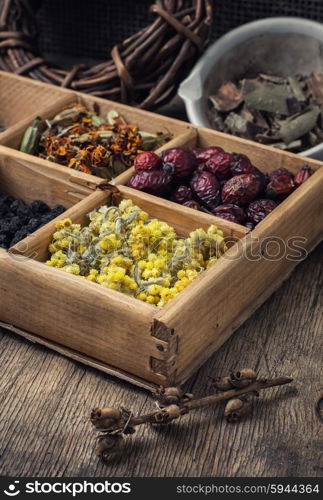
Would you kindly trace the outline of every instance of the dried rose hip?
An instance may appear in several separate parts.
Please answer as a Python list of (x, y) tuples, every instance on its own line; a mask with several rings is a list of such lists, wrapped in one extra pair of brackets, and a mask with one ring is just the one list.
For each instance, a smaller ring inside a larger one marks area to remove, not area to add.
[(237, 154), (235, 153), (232, 155), (234, 159), (230, 166), (232, 176), (244, 174), (253, 174), (257, 176), (260, 180), (263, 187), (266, 185), (266, 180), (265, 175), (259, 169), (254, 166), (246, 155), (242, 154)]
[(201, 207), (200, 207), (199, 203), (193, 200), (190, 200), (185, 202), (184, 201), (183, 205), (196, 210), (200, 210)]
[(220, 147), (213, 146), (205, 149), (198, 148), (193, 150), (194, 154), (198, 161), (198, 163), (206, 162), (208, 160), (213, 156), (221, 152), (225, 151)]
[(183, 179), (188, 177), (193, 174), (194, 171), (197, 166), (197, 161), (195, 156), (191, 150), (184, 148), (179, 147), (177, 148), (173, 148), (165, 151), (162, 155), (163, 168), (166, 171), (174, 174), (175, 178), (179, 179)]
[(242, 223), (246, 220), (246, 216), (245, 212), (242, 208), (237, 205), (229, 203), (225, 203), (220, 205), (214, 209), (212, 211), (213, 214), (219, 217), (227, 219), (228, 214), (229, 215), (235, 218), (237, 222)]
[(182, 204), (188, 201), (192, 200), (193, 195), (191, 190), (189, 186), (181, 185), (171, 194), (170, 198), (171, 200), (180, 204)]
[(235, 215), (228, 213), (223, 213), (221, 214), (213, 214), (216, 215), (216, 216), (229, 221), (239, 224), (239, 221)]
[(299, 169), (296, 174), (294, 178), (294, 182), (297, 187), (304, 183), (314, 172), (313, 171), (308, 165), (305, 165)]
[(132, 176), (128, 184), (129, 187), (143, 191), (153, 194), (164, 194), (168, 192), (170, 188), (173, 177), (171, 173), (160, 170), (154, 170), (152, 171), (142, 171)]
[(246, 155), (242, 154), (233, 153), (232, 155), (233, 157), (233, 161), (231, 165), (231, 172), (233, 176), (248, 173), (254, 173), (254, 171), (255, 167), (254, 167), (249, 159)]
[(277, 204), (273, 200), (267, 199), (259, 199), (250, 203), (247, 209), (247, 214), (249, 221), (255, 225), (262, 221), (269, 213), (277, 207)]
[(293, 176), (288, 170), (282, 168), (275, 171), (270, 174), (270, 180), (266, 188), (265, 194), (269, 198), (279, 202), (285, 199), (293, 190), (295, 186)]
[(219, 204), (220, 200), (220, 185), (218, 181), (214, 175), (209, 172), (205, 172), (199, 173), (194, 174), (190, 184), (192, 190), (196, 197), (211, 210)]
[(142, 153), (141, 153), (135, 158), (134, 163), (134, 167), (136, 171), (137, 172), (155, 170), (161, 168), (162, 164), (160, 159), (155, 153), (151, 152), (144, 152)]
[(230, 166), (233, 160), (233, 156), (231, 154), (224, 152), (220, 152), (210, 157), (210, 159), (206, 161), (205, 166), (205, 170), (208, 171), (217, 176), (218, 180), (229, 178), (231, 175)]
[(205, 165), (206, 167), (206, 163), (200, 163), (196, 169), (195, 172), (200, 173), (205, 171), (206, 170)]
[(222, 203), (231, 203), (239, 205), (244, 205), (248, 203), (254, 199), (258, 196), (261, 190), (261, 183), (258, 177), (252, 174), (242, 174), (234, 177), (228, 180), (224, 185), (222, 189)]
[(275, 170), (269, 174), (270, 180), (271, 180), (276, 177), (283, 175), (289, 176), (289, 177), (293, 178), (293, 174), (288, 170), (285, 168), (280, 168)]

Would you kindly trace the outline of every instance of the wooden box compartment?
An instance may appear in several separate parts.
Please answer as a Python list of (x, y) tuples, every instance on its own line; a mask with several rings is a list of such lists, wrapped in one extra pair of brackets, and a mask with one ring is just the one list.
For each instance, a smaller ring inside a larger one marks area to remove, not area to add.
[[(185, 142), (195, 137), (196, 133), (195, 129), (188, 123), (118, 103), (72, 91), (67, 89), (62, 89), (38, 82), (35, 87), (32, 80), (9, 75), (9, 82), (6, 73), (0, 72), (0, 90), (1, 88), (1, 81), (7, 82), (7, 85), (11, 84), (10, 79), (14, 78), (13, 93), (16, 99), (14, 108), (16, 119), (13, 125), (0, 134), (0, 144), (14, 149), (19, 150), (23, 136), (27, 128), (37, 116), (47, 119), (51, 119), (66, 106), (78, 103), (85, 105), (88, 109), (95, 110), (100, 116), (105, 117), (108, 111), (114, 110), (124, 117), (128, 124), (136, 125), (143, 131), (156, 134), (158, 132), (167, 133), (171, 135), (171, 139), (164, 144), (157, 152), (170, 147), (178, 142)], [(28, 90), (28, 94), (32, 96), (31, 100), (34, 104), (37, 99), (39, 85), (40, 87), (40, 101), (38, 106), (31, 106), (28, 113), (20, 113), (19, 109), (24, 109), (21, 105), (21, 96), (24, 92), (18, 92), (17, 88), (24, 88), (25, 85)], [(52, 166), (57, 164), (38, 157), (40, 164)], [(43, 94), (47, 96), (47, 100), (42, 98)], [(94, 182), (101, 178), (94, 177)], [(33, 84), (31, 90), (29, 83)], [(75, 170), (70, 169), (70, 171), (75, 172)], [(10, 124), (13, 120), (9, 120)]]
[[(35, 158), (18, 153), (13, 151), (6, 147), (0, 146), (0, 194), (8, 194), (17, 199), (23, 200), (28, 205), (34, 200), (40, 199), (52, 207), (56, 205), (62, 205), (67, 209), (71, 207), (90, 194), (97, 187), (91, 183), (91, 176), (83, 175), (71, 179), (68, 171), (62, 167), (51, 168), (40, 166)], [(29, 236), (33, 239), (36, 231)]]
[(0, 71), (0, 129), (7, 129), (15, 124), (19, 121), (27, 118), (38, 112), (38, 110), (59, 98), (62, 94), (62, 89), (49, 86), (37, 81), (21, 77), (13, 74)]
[[(297, 264), (322, 239), (323, 201), (323, 172), (322, 163), (206, 129), (196, 129), (175, 120), (179, 124), (174, 139), (164, 147), (184, 145), (191, 147), (199, 146), (220, 145), (227, 151), (247, 154), (258, 168), (267, 172), (283, 166), (294, 172), (306, 161), (316, 172), (251, 232), (243, 227), (144, 193), (124, 187), (132, 173), (132, 168), (115, 179), (123, 196), (131, 199), (150, 214), (173, 225), (179, 234), (186, 234), (194, 228), (217, 224), (234, 243), (216, 264), (203, 273), (167, 305), (161, 309), (47, 266), (43, 263), (53, 231), (53, 222), (40, 229), (9, 252), (0, 251), (0, 324), (30, 339), (41, 343), (72, 358), (145, 387), (157, 384), (165, 385), (184, 382), (287, 278)], [(5, 173), (7, 179), (3, 189), (27, 201), (35, 197), (41, 198), (48, 203), (61, 203), (70, 208), (66, 214), (75, 222), (84, 221), (84, 216), (89, 210), (107, 202), (109, 195), (102, 191), (93, 191), (102, 180), (10, 149), (19, 147), (23, 133), (32, 120), (32, 116), (0, 134), (0, 142), (10, 148), (0, 146), (0, 172)], [(115, 109), (124, 115), (127, 120), (137, 122), (141, 127), (153, 132), (165, 125), (170, 130), (171, 119), (102, 100), (55, 88), (63, 96), (37, 113), (50, 118), (64, 105), (81, 100), (90, 105), (99, 101), (103, 114), (108, 109)], [(18, 183), (16, 174), (18, 170), (24, 182)]]
[[(94, 365), (145, 386), (152, 384), (166, 384), (177, 381), (177, 355), (183, 345), (191, 340), (186, 335), (186, 317), (178, 328), (174, 328), (172, 322), (164, 323), (163, 315), (172, 310), (175, 318), (182, 315), (180, 308), (175, 299), (161, 309), (131, 297), (48, 266), (43, 263), (48, 257), (48, 246), (52, 237), (55, 222), (51, 222), (6, 253), (0, 254), (1, 291), (0, 320), (29, 334), (47, 339), (47, 346), (64, 348), (63, 352), (86, 362), (96, 361)], [(199, 227), (207, 228), (216, 221), (231, 242), (241, 240), (247, 231), (239, 226), (203, 213), (192, 214), (185, 206), (175, 213), (172, 206), (163, 200), (152, 201), (142, 193), (121, 186), (121, 196), (132, 200), (151, 216), (167, 222), (174, 227), (178, 235), (182, 236)], [(98, 190), (65, 212), (64, 217), (70, 217), (74, 223), (84, 224), (88, 222), (85, 216), (88, 212), (104, 204), (111, 203), (111, 193)], [(202, 283), (208, 279), (208, 270), (195, 279)], [(189, 286), (180, 295), (190, 296)], [(221, 258), (213, 267), (221, 266)], [(25, 313), (17, 315), (17, 307)]]
[[(297, 264), (323, 239), (323, 162), (306, 158), (207, 129), (197, 129), (197, 136), (183, 144), (188, 147), (197, 147), (220, 146), (226, 151), (246, 154), (258, 168), (264, 172), (270, 172), (283, 166), (294, 173), (306, 162), (315, 172), (305, 183), (296, 190), (259, 224), (226, 253), (219, 263), (207, 272), (203, 280), (198, 280), (192, 283), (189, 290), (174, 299), (172, 306), (161, 311), (157, 319), (180, 334), (176, 362), (176, 382), (184, 381), (216, 351), (231, 335), (287, 279)], [(132, 174), (131, 169), (117, 177), (116, 183), (126, 184)], [(183, 208), (169, 200), (168, 205), (173, 207), (174, 212)], [(146, 194), (147, 198), (153, 200), (157, 197)], [(196, 211), (189, 209), (195, 218)]]
[(9, 148), (0, 145), (0, 194), (6, 193), (11, 195), (18, 199), (22, 199), (26, 204), (36, 199), (41, 199), (50, 206), (60, 204), (64, 206), (68, 209), (88, 195), (95, 189), (99, 182), (92, 183), (92, 176), (78, 172), (71, 172), (64, 167), (58, 165), (54, 168), (39, 164), (39, 160), (29, 155), (13, 151)]

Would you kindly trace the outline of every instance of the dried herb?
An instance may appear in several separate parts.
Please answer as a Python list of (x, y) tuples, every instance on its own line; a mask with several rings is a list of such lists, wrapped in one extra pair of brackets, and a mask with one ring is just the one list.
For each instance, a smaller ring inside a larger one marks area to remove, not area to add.
[(186, 393), (177, 387), (159, 388), (153, 393), (157, 407), (153, 412), (139, 416), (135, 416), (132, 411), (124, 408), (96, 408), (92, 410), (90, 418), (92, 424), (100, 433), (97, 439), (96, 453), (103, 461), (107, 461), (110, 457), (122, 451), (124, 437), (134, 434), (138, 426), (147, 424), (156, 426), (169, 424), (173, 421), (183, 417), (191, 411), (211, 405), (225, 402), (224, 415), (228, 422), (237, 422), (252, 410), (252, 397), (259, 397), (259, 391), (270, 387), (279, 386), (291, 383), (293, 379), (289, 377), (281, 377), (273, 379), (258, 378), (257, 374), (251, 369), (244, 369), (232, 373), (228, 376), (214, 379), (211, 386), (211, 391), (218, 391), (214, 394), (200, 398), (194, 398), (194, 394)]
[(145, 150), (156, 149), (170, 139), (170, 134), (160, 133), (155, 134), (140, 131), (137, 126), (127, 124), (123, 117), (115, 111), (111, 110), (105, 119), (80, 104), (75, 104), (64, 109), (51, 120), (45, 120), (39, 117), (35, 119), (31, 126), (27, 128), (20, 147), (21, 151), (64, 165), (70, 168), (110, 180), (118, 175), (133, 165), (134, 160), (138, 154)]
[(252, 228), (261, 221), (282, 201), (314, 173), (312, 169), (305, 165), (296, 172), (295, 181), (293, 174), (285, 169), (274, 170), (271, 174), (265, 174), (255, 167), (246, 155), (226, 152), (220, 147), (212, 146), (191, 150), (179, 147), (164, 151), (160, 159), (153, 153), (142, 153), (137, 156), (134, 165), (136, 173), (130, 178), (128, 185), (132, 188), (160, 196), (193, 209), (213, 214), (221, 218)]
[[(177, 237), (174, 229), (165, 222), (155, 219), (149, 219), (148, 214), (135, 205), (131, 200), (123, 199), (118, 206), (103, 206), (87, 215), (91, 223), (83, 228), (78, 224), (73, 224), (69, 218), (56, 223), (56, 230), (49, 248), (51, 256), (47, 263), (49, 265), (110, 289), (125, 293), (150, 304), (162, 307), (188, 286), (202, 271), (214, 264), (227, 249), (222, 231), (212, 224), (207, 230), (196, 229), (185, 238)], [(153, 172), (143, 171), (148, 175)]]
[(51, 208), (44, 202), (40, 200), (33, 200), (29, 206), (25, 204), (23, 200), (16, 199), (12, 196), (7, 194), (2, 194), (0, 197), (0, 247), (6, 249), (16, 244), (30, 234), (50, 221), (63, 213), (66, 209), (61, 205), (57, 205)]
[(227, 82), (222, 85), (215, 94), (209, 96), (209, 119), (212, 126), (216, 129), (230, 134), (268, 144), (284, 150), (299, 152), (321, 143), (323, 139), (323, 74), (314, 73), (308, 77), (297, 75), (284, 78), (272, 75), (260, 74), (255, 78), (245, 78), (236, 83), (232, 82)]

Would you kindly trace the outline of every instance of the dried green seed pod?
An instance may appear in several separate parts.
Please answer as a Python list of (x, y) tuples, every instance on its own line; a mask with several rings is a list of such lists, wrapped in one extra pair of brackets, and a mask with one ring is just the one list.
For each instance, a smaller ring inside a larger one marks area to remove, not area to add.
[(251, 404), (238, 398), (235, 398), (228, 401), (225, 407), (224, 414), (228, 422), (236, 422), (240, 420), (243, 416), (250, 412), (251, 408)]
[(212, 384), (212, 387), (221, 391), (225, 391), (229, 390), (233, 388), (230, 377), (228, 376), (223, 376), (225, 377), (221, 377), (215, 378)]
[(116, 408), (109, 407), (107, 408), (96, 408), (92, 410), (90, 419), (92, 423), (96, 428), (101, 429), (108, 429), (115, 426), (120, 420), (122, 416), (120, 411)]

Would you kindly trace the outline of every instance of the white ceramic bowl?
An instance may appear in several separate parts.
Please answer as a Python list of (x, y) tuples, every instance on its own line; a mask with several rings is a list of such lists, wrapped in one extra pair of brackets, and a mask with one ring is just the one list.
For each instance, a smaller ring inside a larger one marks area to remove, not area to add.
[[(306, 75), (312, 72), (323, 72), (323, 24), (300, 18), (282, 17), (280, 18), (268, 18), (246, 24), (230, 32), (211, 45), (195, 66), (187, 79), (183, 81), (179, 89), (179, 95), (184, 100), (189, 120), (195, 125), (212, 128), (207, 117), (207, 96), (216, 91), (223, 83), (261, 72), (267, 72), (280, 76), (289, 76), (297, 73)], [(301, 153), (301, 155), (323, 160), (323, 143)]]

